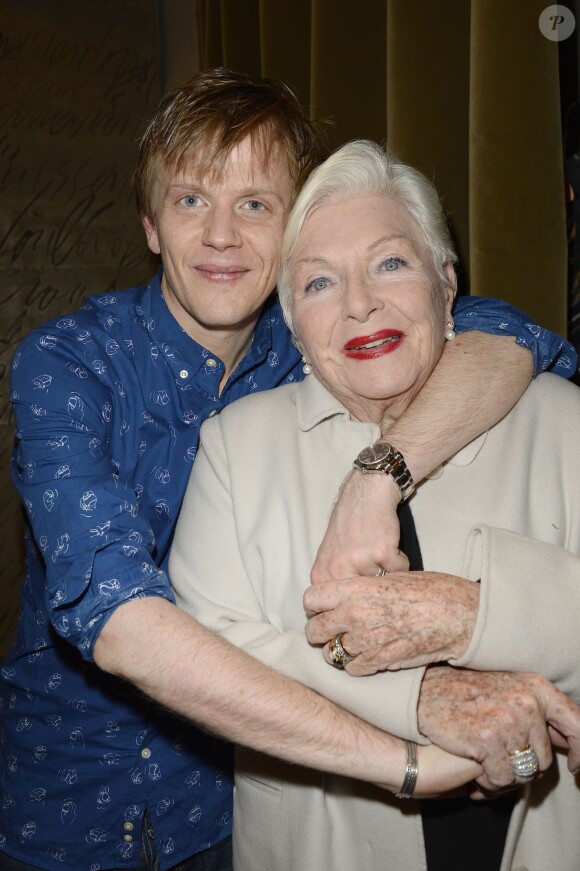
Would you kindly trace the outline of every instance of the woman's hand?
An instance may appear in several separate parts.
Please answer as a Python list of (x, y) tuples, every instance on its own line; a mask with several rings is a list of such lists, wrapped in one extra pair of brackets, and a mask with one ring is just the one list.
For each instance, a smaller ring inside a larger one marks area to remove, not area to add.
[(364, 475), (355, 470), (345, 479), (332, 512), (326, 534), (319, 548), (311, 574), (312, 583), (361, 575), (376, 575), (381, 567), (388, 571), (406, 571), (409, 566), (407, 558), (399, 549), (400, 531), (397, 509), (400, 499), (400, 493), (397, 486), (388, 475), (369, 474)]
[[(306, 635), (310, 644), (325, 644), (344, 632), (342, 643), (348, 651), (357, 656), (345, 667), (349, 673), (356, 676), (371, 674), (381, 670), (416, 667), (460, 657), (468, 646), (473, 633), (479, 605), (479, 585), (456, 576), (433, 572), (395, 572), (381, 578), (357, 577), (339, 581), (328, 581), (311, 586), (304, 593), (304, 604), (309, 621), (306, 627)], [(323, 654), (330, 662), (327, 644)]]
[(546, 770), (552, 762), (551, 738), (559, 746), (569, 749), (568, 766), (572, 772), (580, 763), (580, 709), (541, 675), (524, 673), (478, 672), (446, 666), (434, 666), (425, 671), (418, 706), (419, 731), (431, 741), (449, 752), (476, 760), (485, 772), (476, 778), (477, 785), (487, 792), (495, 792), (527, 781), (515, 777), (509, 754), (530, 745), (537, 754), (540, 772)]

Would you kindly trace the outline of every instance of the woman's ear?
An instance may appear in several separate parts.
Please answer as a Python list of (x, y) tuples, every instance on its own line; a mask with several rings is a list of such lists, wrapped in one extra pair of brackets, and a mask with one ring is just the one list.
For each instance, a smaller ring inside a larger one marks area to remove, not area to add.
[(446, 311), (449, 315), (453, 304), (457, 289), (457, 277), (455, 268), (453, 263), (447, 261), (443, 267), (447, 280), (443, 287), (445, 297)]

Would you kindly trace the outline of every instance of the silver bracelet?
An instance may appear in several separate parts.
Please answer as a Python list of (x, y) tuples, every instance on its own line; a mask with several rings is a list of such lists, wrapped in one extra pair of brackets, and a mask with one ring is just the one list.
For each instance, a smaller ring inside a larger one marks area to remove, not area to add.
[(397, 799), (411, 799), (416, 785), (418, 775), (417, 752), (417, 743), (406, 739), (407, 753), (407, 761), (404, 781), (400, 792), (394, 795)]

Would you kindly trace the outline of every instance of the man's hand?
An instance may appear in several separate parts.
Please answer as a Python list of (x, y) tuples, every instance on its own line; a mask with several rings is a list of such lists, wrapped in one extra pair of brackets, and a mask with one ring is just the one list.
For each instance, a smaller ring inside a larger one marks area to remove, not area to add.
[(423, 679), (418, 708), (419, 731), (431, 741), (449, 752), (476, 760), (484, 768), (484, 774), (475, 780), (485, 792), (494, 792), (526, 781), (516, 780), (508, 754), (530, 745), (538, 756), (541, 771), (546, 770), (552, 762), (551, 737), (558, 746), (569, 748), (568, 768), (574, 771), (580, 763), (580, 709), (546, 679), (536, 674), (520, 673), (478, 672), (446, 666), (436, 666), (428, 668)]
[(405, 571), (409, 566), (407, 558), (399, 549), (400, 531), (397, 509), (400, 499), (400, 493), (397, 486), (387, 474), (364, 474), (354, 470), (344, 481), (332, 513), (327, 531), (318, 551), (311, 575), (311, 580), (314, 584), (331, 579), (339, 579), (360, 575), (375, 576), (382, 566), (386, 571)]
[[(456, 576), (433, 572), (395, 572), (380, 578), (355, 577), (339, 581), (329, 581), (313, 585), (304, 592), (304, 604), (309, 619), (306, 629), (307, 640), (313, 644), (324, 644), (344, 632), (342, 641), (345, 648), (356, 657), (345, 667), (349, 673), (357, 676), (371, 674), (381, 670), (407, 668), (459, 658), (465, 651), (472, 637), (479, 605), (479, 585)], [(328, 648), (324, 649), (325, 658), (329, 661)]]

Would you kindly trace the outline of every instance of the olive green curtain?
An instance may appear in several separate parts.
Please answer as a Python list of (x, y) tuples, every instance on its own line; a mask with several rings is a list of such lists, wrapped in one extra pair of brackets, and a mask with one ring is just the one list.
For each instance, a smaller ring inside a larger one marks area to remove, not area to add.
[(566, 235), (559, 93), (558, 44), (545, 38), (537, 25), (546, 0), (391, 0), (231, 0), (197, 0), (201, 68), (222, 64), (241, 71), (282, 78), (293, 85), (315, 120), (328, 120), (328, 140), (333, 147), (351, 138), (364, 137), (387, 143), (399, 156), (433, 178), (448, 211), (465, 271), (464, 286), (474, 294), (503, 297), (528, 312), (535, 321), (566, 334)]

